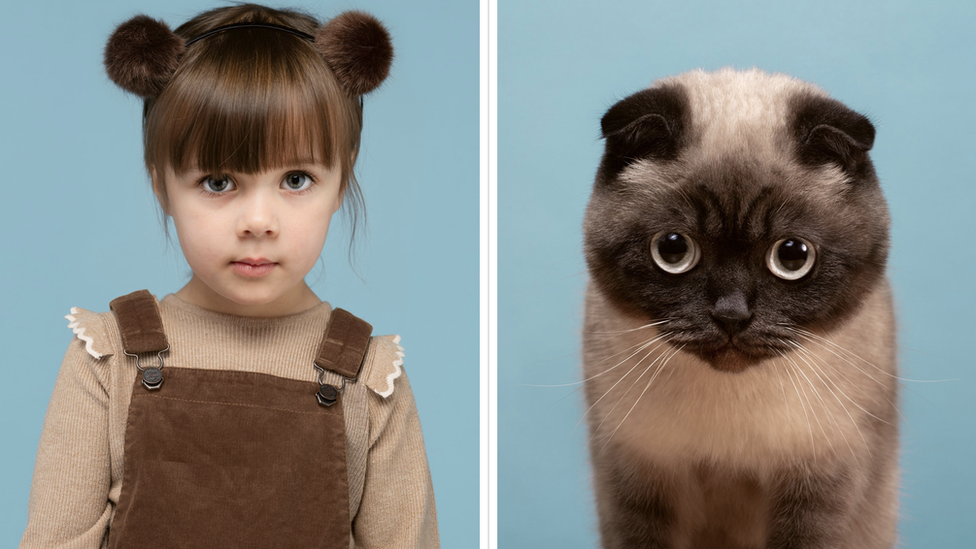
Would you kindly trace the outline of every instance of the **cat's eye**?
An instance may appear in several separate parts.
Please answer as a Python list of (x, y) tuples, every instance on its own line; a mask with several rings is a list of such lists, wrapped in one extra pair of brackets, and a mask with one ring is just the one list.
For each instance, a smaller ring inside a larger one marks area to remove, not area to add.
[(651, 254), (654, 261), (661, 269), (670, 274), (680, 274), (688, 271), (694, 267), (700, 259), (701, 255), (700, 249), (693, 239), (683, 234), (675, 232), (662, 232), (655, 235), (651, 244)]
[(771, 272), (778, 277), (787, 280), (797, 280), (808, 274), (815, 264), (816, 256), (815, 248), (810, 242), (797, 237), (778, 240), (770, 249), (766, 259), (767, 265)]

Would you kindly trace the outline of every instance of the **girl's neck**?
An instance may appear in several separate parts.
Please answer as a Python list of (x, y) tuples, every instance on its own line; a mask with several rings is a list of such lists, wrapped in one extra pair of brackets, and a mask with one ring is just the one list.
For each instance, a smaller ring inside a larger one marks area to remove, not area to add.
[(186, 302), (205, 309), (220, 313), (242, 316), (257, 317), (279, 317), (299, 313), (319, 305), (321, 301), (304, 281), (285, 294), (270, 302), (241, 303), (229, 299), (215, 292), (198, 278), (194, 275), (184, 287), (177, 291), (175, 295)]

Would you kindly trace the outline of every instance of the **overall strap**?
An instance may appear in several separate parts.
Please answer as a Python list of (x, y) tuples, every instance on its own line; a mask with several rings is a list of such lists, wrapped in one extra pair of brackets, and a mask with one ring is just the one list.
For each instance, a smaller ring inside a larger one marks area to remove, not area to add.
[(136, 354), (150, 352), (160, 352), (168, 348), (168, 344), (156, 300), (148, 290), (140, 290), (115, 299), (110, 303), (110, 307), (116, 317), (119, 327), (124, 350), (128, 354)]
[(369, 344), (372, 328), (370, 324), (343, 309), (338, 308), (333, 311), (328, 327), (327, 327), (314, 362), (318, 367), (338, 374), (348, 379), (357, 379)]

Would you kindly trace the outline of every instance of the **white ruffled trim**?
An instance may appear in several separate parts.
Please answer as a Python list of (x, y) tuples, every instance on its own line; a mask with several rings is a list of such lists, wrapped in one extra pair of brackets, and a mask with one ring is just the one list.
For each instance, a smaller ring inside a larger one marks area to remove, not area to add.
[(90, 355), (97, 359), (100, 359), (106, 355), (97, 351), (93, 347), (94, 343), (93, 338), (85, 333), (86, 328), (80, 325), (79, 319), (77, 315), (87, 311), (73, 306), (70, 310), (71, 314), (64, 316), (69, 322), (68, 326), (79, 339), (84, 341), (86, 350)]
[(400, 336), (396, 335), (392, 342), (397, 347), (396, 355), (398, 358), (392, 362), (394, 370), (386, 376), (386, 380), (387, 389), (384, 391), (375, 391), (381, 396), (385, 398), (389, 397), (394, 392), (394, 380), (402, 375), (402, 371), (403, 359), (405, 355), (403, 347), (399, 345), (400, 340)]

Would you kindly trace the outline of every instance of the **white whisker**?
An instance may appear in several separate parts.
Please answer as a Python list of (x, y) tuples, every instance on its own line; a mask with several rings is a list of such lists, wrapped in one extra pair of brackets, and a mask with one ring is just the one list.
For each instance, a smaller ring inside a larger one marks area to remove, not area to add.
[[(839, 354), (817, 340), (812, 339), (801, 331), (787, 326), (787, 328), (792, 330), (802, 337), (807, 337), (811, 342), (820, 344), (822, 348), (841, 359), (853, 368), (885, 389), (887, 386), (853, 362), (847, 358)], [(894, 402), (882, 392), (882, 397), (910, 428), (913, 429), (905, 416), (901, 412)], [(842, 351), (847, 351), (843, 347), (823, 338), (819, 338), (830, 343)], [(884, 371), (872, 364), (870, 364), (875, 368), (881, 371)], [(910, 391), (912, 390), (899, 383), (903, 387)], [(865, 362), (864, 359), (859, 359)], [(898, 376), (891, 376), (896, 378)]]
[(806, 337), (812, 341), (818, 343), (822, 346), (830, 345), (851, 357), (852, 357), (888, 376), (900, 381), (916, 383), (939, 383), (953, 381), (959, 381), (959, 379), (923, 380), (905, 378), (888, 372), (846, 348), (834, 342), (829, 339), (804, 329), (784, 324), (780, 324), (788, 329), (796, 333)]
[[(792, 424), (792, 420), (791, 407), (785, 389), (785, 385), (783, 382), (781, 375), (777, 372), (776, 376), (780, 383), (785, 405), (787, 410), (787, 420), (789, 424)], [(785, 365), (784, 368), (785, 371)]]
[(671, 322), (671, 319), (664, 319), (659, 321), (654, 322), (635, 328), (624, 330), (617, 331), (597, 332), (587, 332), (591, 334), (602, 335), (614, 335), (634, 332), (637, 331)]
[[(815, 395), (820, 401), (825, 411), (827, 411), (827, 406), (825, 401), (816, 386), (799, 365), (795, 361), (794, 363), (797, 372), (805, 379)], [(808, 403), (811, 404), (811, 409), (815, 419), (820, 427), (825, 439), (829, 438), (817, 413), (817, 409), (809, 399), (808, 396)], [(830, 448), (835, 455), (835, 456), (839, 458), (836, 448), (830, 445)], [(836, 421), (828, 411), (827, 418), (832, 421)], [(793, 361), (788, 356), (787, 359)], [(836, 422), (834, 428), (836, 430)], [(797, 355), (801, 360), (803, 359)]]
[(628, 371), (616, 382), (598, 399), (592, 404), (588, 408), (574, 427), (573, 432), (577, 429), (580, 424), (594, 407), (604, 398), (620, 383), (636, 369), (641, 363), (662, 345), (658, 344), (643, 357)]
[[(827, 373), (813, 363), (815, 360), (814, 355), (810, 354), (799, 342), (793, 342), (796, 347), (796, 356), (810, 367), (812, 372), (816, 375), (823, 385), (831, 394), (849, 417), (864, 445), (868, 445), (855, 419), (846, 406), (830, 386)], [(851, 445), (846, 435), (846, 431), (842, 429), (833, 414), (828, 412), (828, 417), (834, 421), (835, 429), (840, 431), (856, 463), (860, 466), (857, 454)], [(836, 387), (840, 392), (840, 386)], [(823, 406), (827, 407), (825, 401)], [(810, 358), (809, 362), (806, 357)]]
[(666, 366), (670, 359), (683, 349), (683, 344), (666, 358), (657, 369), (648, 381), (644, 389), (618, 425), (610, 434), (601, 449), (601, 452), (605, 448), (615, 434), (620, 428), (637, 405), (660, 373)]
[(555, 388), (579, 385), (608, 373), (632, 358), (640, 352), (652, 344), (666, 337), (671, 334), (666, 332), (649, 341), (636, 344), (601, 361), (603, 362), (613, 357), (628, 351), (634, 347), (638, 347), (638, 349), (615, 365), (603, 371), (592, 376), (579, 381), (563, 384), (552, 384), (548, 385), (540, 384), (522, 384), (522, 386)]
[[(594, 430), (593, 428), (589, 441), (591, 442), (607, 419), (611, 416), (613, 412), (627, 394), (636, 384), (660, 359), (662, 355), (658, 355), (651, 363), (647, 365), (631, 386), (627, 388), (611, 409), (607, 413), (600, 422)], [(657, 348), (657, 346), (640, 359), (631, 370), (632, 371), (651, 355)], [(602, 396), (600, 400), (605, 397), (626, 377), (630, 374), (630, 371), (616, 383)], [(596, 402), (584, 413), (584, 417), (596, 404)], [(581, 423), (583, 418), (579, 419)]]
[(785, 353), (781, 353), (781, 357), (785, 360), (784, 365), (785, 368), (796, 393), (806, 420), (811, 441), (811, 447), (813, 451), (814, 461), (816, 461), (816, 451), (815, 438), (813, 434), (812, 425), (807, 408), (804, 402), (805, 390), (802, 396), (794, 377), (790, 372), (789, 364), (793, 364), (796, 369), (796, 365), (788, 357)]
[[(822, 357), (819, 356), (804, 348), (808, 356), (812, 358), (815, 357), (819, 359), (823, 368), (830, 366), (832, 374), (840, 376), (852, 386), (860, 391), (864, 396), (870, 396), (865, 390), (847, 376), (843, 369), (834, 367)], [(837, 383), (832, 381), (837, 388), (845, 398), (864, 413), (873, 418), (884, 423), (891, 425), (891, 423), (877, 416), (862, 406), (855, 400), (851, 398), (844, 392), (840, 388)]]

